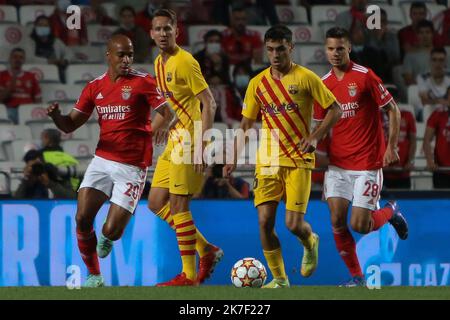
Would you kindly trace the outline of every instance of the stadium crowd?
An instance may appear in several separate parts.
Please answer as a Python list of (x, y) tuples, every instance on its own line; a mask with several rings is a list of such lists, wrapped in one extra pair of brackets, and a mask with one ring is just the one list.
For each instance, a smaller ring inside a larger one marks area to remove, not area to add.
[[(80, 94), (83, 85), (106, 71), (104, 55), (106, 42), (113, 34), (124, 34), (132, 40), (134, 47), (134, 67), (138, 70), (154, 74), (153, 62), (158, 50), (149, 35), (154, 11), (163, 7), (172, 8), (179, 16), (177, 42), (195, 56), (217, 103), (214, 127), (223, 130), (239, 127), (244, 96), (249, 80), (268, 65), (262, 39), (265, 30), (278, 23), (286, 24), (294, 32), (295, 44), (294, 61), (322, 76), (331, 69), (326, 60), (323, 43), (326, 30), (335, 25), (350, 30), (353, 45), (351, 55), (353, 61), (374, 70), (388, 87), (402, 110), (399, 146), (400, 163), (385, 170), (385, 187), (391, 188), (415, 189), (450, 188), (450, 171), (444, 171), (450, 164), (450, 71), (450, 11), (446, 0), (412, 2), (395, 0), (248, 0), (244, 1), (222, 0), (169, 1), (165, 0), (115, 1), (89, 0), (0, 0), (0, 193), (18, 198), (74, 198), (79, 180), (95, 150), (99, 129), (94, 115), (77, 133), (65, 134), (59, 132), (44, 111), (51, 101), (58, 101), (65, 112), (70, 110)], [(252, 172), (244, 169), (236, 171), (236, 177), (224, 179), (214, 165), (205, 175), (204, 188), (197, 198), (247, 198), (251, 196)], [(327, 164), (327, 142), (325, 138), (316, 151), (318, 172), (312, 178), (319, 189), (323, 178), (321, 173)], [(65, 22), (71, 15), (65, 11), (71, 5), (81, 6), (81, 29), (67, 30)], [(381, 8), (380, 28), (368, 29), (366, 8), (374, 3)], [(63, 162), (53, 163), (47, 152), (58, 152), (65, 154)]]

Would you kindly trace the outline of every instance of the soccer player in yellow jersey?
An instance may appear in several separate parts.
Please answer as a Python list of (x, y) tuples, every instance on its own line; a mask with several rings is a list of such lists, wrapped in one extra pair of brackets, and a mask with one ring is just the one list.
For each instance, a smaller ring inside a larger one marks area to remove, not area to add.
[[(198, 63), (191, 54), (176, 45), (176, 37), (178, 33), (176, 15), (172, 10), (161, 9), (155, 12), (152, 22), (151, 36), (161, 51), (154, 62), (157, 85), (178, 116), (178, 121), (175, 127), (170, 133), (170, 138), (165, 150), (159, 158), (155, 169), (148, 201), (148, 205), (151, 210), (164, 220), (175, 230), (182, 261), (182, 272), (173, 279), (157, 286), (187, 286), (201, 283), (210, 276), (216, 264), (223, 255), (223, 250), (207, 242), (203, 236), (195, 226), (189, 207), (189, 203), (192, 195), (200, 191), (204, 166), (201, 157), (204, 147), (203, 143), (193, 143), (195, 123), (200, 124), (201, 132), (201, 138), (204, 132), (212, 127), (216, 106), (213, 96), (202, 74)], [(196, 268), (196, 250), (200, 258), (198, 275)], [(200, 152), (194, 153), (196, 145), (200, 147)], [(193, 159), (193, 154), (200, 154), (200, 158)], [(200, 112), (200, 102), (204, 108)]]
[[(264, 254), (274, 279), (263, 287), (268, 288), (280, 288), (289, 286), (289, 281), (286, 274), (279, 240), (274, 230), (275, 219), (278, 202), (283, 199), (286, 205), (286, 213), (285, 220), (287, 228), (300, 240), (304, 247), (301, 274), (306, 277), (310, 277), (317, 267), (319, 238), (312, 230), (310, 225), (304, 220), (310, 193), (311, 179), (311, 170), (314, 166), (314, 151), (317, 143), (339, 119), (342, 112), (333, 95), (313, 72), (293, 62), (291, 57), (293, 50), (292, 33), (287, 27), (279, 25), (269, 29), (264, 36), (264, 42), (271, 66), (260, 73), (250, 81), (245, 95), (240, 128), (246, 131), (252, 127), (258, 114), (262, 114), (263, 139), (260, 144), (255, 172), (254, 191), (255, 196), (254, 203), (258, 211), (260, 235)], [(322, 124), (310, 134), (310, 125), (314, 100), (320, 101), (320, 105), (329, 110)], [(224, 176), (228, 176), (236, 167), (237, 158), (245, 144), (236, 139), (232, 163), (224, 166)], [(273, 139), (278, 140), (278, 150), (272, 150), (274, 145)], [(264, 153), (269, 161), (262, 161)]]

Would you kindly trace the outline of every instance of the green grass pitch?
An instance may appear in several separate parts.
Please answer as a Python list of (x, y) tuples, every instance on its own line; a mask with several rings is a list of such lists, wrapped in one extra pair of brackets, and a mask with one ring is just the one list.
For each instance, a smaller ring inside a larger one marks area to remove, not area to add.
[(450, 287), (386, 287), (370, 290), (366, 288), (342, 288), (327, 286), (295, 286), (284, 289), (267, 289), (235, 288), (231, 286), (210, 286), (206, 285), (199, 287), (177, 287), (167, 288), (145, 287), (123, 287), (85, 288), (70, 290), (64, 287), (0, 287), (0, 300), (10, 299), (69, 300), (90, 300), (94, 299), (117, 300), (127, 299), (138, 300), (265, 300), (322, 300), (345, 299), (353, 300), (406, 299), (441, 299), (450, 300)]

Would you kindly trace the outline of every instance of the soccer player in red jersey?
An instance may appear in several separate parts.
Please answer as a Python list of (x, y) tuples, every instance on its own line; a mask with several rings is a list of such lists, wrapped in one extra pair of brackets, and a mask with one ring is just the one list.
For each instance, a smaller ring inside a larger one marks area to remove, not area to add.
[[(347, 211), (352, 201), (351, 228), (358, 233), (365, 234), (379, 229), (387, 222), (391, 223), (401, 239), (407, 239), (408, 227), (395, 201), (389, 202), (381, 209), (377, 209), (382, 183), (382, 167), (398, 162), (399, 158), (396, 150), (399, 132), (400, 112), (393, 98), (373, 71), (351, 61), (349, 55), (351, 48), (348, 31), (337, 27), (326, 31), (326, 45), (327, 59), (333, 67), (322, 79), (326, 86), (332, 91), (344, 111), (342, 117), (331, 131), (331, 141), (329, 149), (330, 164), (325, 175), (324, 194), (329, 206), (334, 236), (337, 248), (353, 278), (345, 286), (365, 285), (364, 276), (358, 261), (355, 242), (347, 226)], [(389, 138), (386, 148), (382, 126), (380, 108), (385, 108), (389, 116)], [(316, 102), (314, 119), (320, 121), (324, 119), (326, 112)]]
[[(88, 83), (83, 90), (75, 106), (68, 115), (61, 115), (57, 102), (48, 107), (47, 112), (59, 129), (67, 133), (75, 130), (85, 123), (96, 108), (100, 130), (100, 136), (94, 158), (87, 169), (79, 190), (76, 218), (78, 247), (89, 272), (85, 287), (99, 287), (105, 285), (99, 266), (98, 256), (106, 257), (112, 249), (112, 243), (120, 238), (137, 205), (145, 183), (147, 168), (152, 162), (152, 132), (160, 133), (172, 126), (176, 120), (167, 103), (157, 90), (155, 80), (148, 74), (139, 72), (131, 68), (133, 60), (133, 48), (131, 40), (123, 35), (115, 35), (108, 41), (107, 52), (108, 70), (102, 75)], [(111, 204), (106, 221), (103, 226), (102, 235), (98, 244), (93, 225), (94, 219), (102, 205), (108, 198)], [(150, 119), (151, 109), (156, 110), (152, 128)]]

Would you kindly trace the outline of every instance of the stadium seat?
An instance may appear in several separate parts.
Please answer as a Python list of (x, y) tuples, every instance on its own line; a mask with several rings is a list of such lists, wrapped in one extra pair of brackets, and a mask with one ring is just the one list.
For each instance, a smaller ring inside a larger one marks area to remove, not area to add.
[(0, 171), (3, 171), (9, 173), (12, 171), (10, 170), (19, 170), (23, 169), (24, 165), (24, 162), (20, 161), (0, 161)]
[(11, 122), (8, 117), (6, 107), (5, 105), (0, 103), (0, 124), (11, 124)]
[(87, 122), (85, 125), (88, 129), (90, 134), (91, 140), (91, 141), (96, 142), (98, 142), (100, 133), (100, 128), (98, 123), (93, 121), (89, 121), (91, 122)]
[(109, 26), (97, 24), (91, 24), (87, 26), (88, 35), (88, 39), (90, 44), (95, 46), (102, 45), (106, 44), (109, 39), (114, 31), (118, 29), (118, 27), (116, 26)]
[(294, 43), (323, 44), (324, 40), (324, 35), (321, 28), (304, 25), (298, 26), (291, 26), (293, 25), (289, 26), (289, 27), (293, 33), (293, 39)]
[(69, 65), (66, 71), (67, 77), (67, 84), (81, 84), (85, 85), (87, 82), (92, 80), (100, 76), (106, 72), (108, 67), (104, 64), (80, 64), (76, 65)]
[(5, 149), (7, 153), (9, 161), (17, 161), (17, 162), (22, 160), (25, 153), (30, 150), (34, 149), (38, 149), (38, 145), (37, 141), (32, 141), (31, 139), (29, 140), (16, 140), (9, 143), (5, 144)]
[(76, 102), (80, 95), (84, 85), (53, 84), (42, 84), (41, 87), (42, 91), (42, 95), (43, 101), (47, 102), (51, 102), (55, 101), (68, 103), (68, 102), (72, 103)]
[(384, 9), (386, 11), (389, 25), (390, 24), (400, 25), (403, 27), (405, 24), (405, 18), (401, 8), (397, 6), (384, 5), (380, 5), (380, 8)]
[(0, 5), (0, 24), (7, 23), (18, 23), (18, 16), (17, 12), (16, 7), (15, 7), (11, 5)]
[(322, 23), (327, 22), (334, 22), (338, 14), (344, 11), (349, 10), (349, 7), (344, 5), (316, 5), (311, 7), (311, 25), (316, 27), (320, 27)]
[(70, 64), (90, 64), (88, 63), (97, 64), (101, 64), (105, 60), (104, 56), (105, 54), (102, 47), (98, 46), (71, 46), (69, 52), (69, 54), (67, 58)]
[(104, 2), (106, 3), (101, 3), (101, 6), (105, 9), (106, 15), (112, 18), (117, 20), (116, 4), (112, 2)]
[(26, 31), (24, 27), (18, 24), (0, 24), (0, 62), (4, 63), (8, 62), (10, 52), (12, 48), (19, 47), (24, 47), (26, 43)]
[(79, 159), (84, 159), (91, 158), (94, 154), (96, 147), (97, 142), (87, 141), (79, 141), (70, 140), (63, 142), (62, 146), (66, 152), (74, 156), (75, 158)]
[(417, 137), (423, 139), (425, 131), (426, 125), (426, 123), (424, 122), (418, 122), (417, 121), (416, 126)]
[(217, 30), (221, 32), (226, 29), (226, 27), (221, 25), (190, 25), (192, 26), (188, 26), (188, 33), (189, 43), (193, 50), (194, 49), (194, 45), (204, 42), (203, 38), (204, 34), (210, 30)]
[[(91, 138), (90, 130), (89, 129), (86, 125), (83, 125), (77, 129), (73, 132), (69, 133), (65, 133), (61, 131), (61, 138), (63, 141), (72, 140), (90, 140)], [(42, 130), (47, 129), (57, 129), (59, 130), (53, 122), (49, 122), (44, 124)]]
[(319, 64), (327, 63), (326, 54), (324, 50), (324, 45), (310, 45), (302, 44), (300, 45), (295, 45), (294, 58), (295, 62), (300, 64), (305, 65), (313, 63), (321, 63)]
[(23, 70), (28, 71), (34, 73), (37, 79), (41, 84), (44, 83), (60, 83), (58, 69), (56, 65), (44, 64), (24, 64), (23, 66)]
[(1, 142), (5, 142), (17, 140), (22, 139), (30, 139), (32, 138), (30, 129), (28, 126), (22, 125), (0, 125), (0, 140)]
[(29, 23), (33, 23), (38, 16), (43, 15), (49, 16), (54, 12), (55, 8), (55, 6), (51, 5), (21, 5), (19, 11), (19, 18), (21, 25), (25, 26)]
[(152, 75), (153, 76), (155, 75), (155, 71), (154, 66), (153, 64), (133, 64), (132, 67), (137, 70), (144, 73), (148, 73)]
[(286, 24), (309, 24), (306, 8), (302, 6), (284, 5), (277, 5), (275, 6), (277, 14), (281, 23)]
[(46, 112), (46, 105), (39, 103), (33, 104), (35, 103), (31, 104), (25, 104), (21, 105), (18, 109), (19, 115), (19, 124), (24, 125), (32, 121), (35, 121), (50, 120), (47, 115)]
[(408, 111), (412, 113), (414, 116), (414, 107), (412, 105), (404, 103), (398, 103), (398, 106), (401, 111)]
[[(442, 12), (447, 9), (444, 5), (442, 5), (434, 3), (430, 3), (426, 2), (427, 10), (427, 19), (432, 21), (437, 18), (438, 14)], [(406, 24), (407, 25), (411, 24), (411, 20), (409, 15), (410, 7), (411, 3), (407, 2), (399, 4), (404, 16), (404, 20)]]

